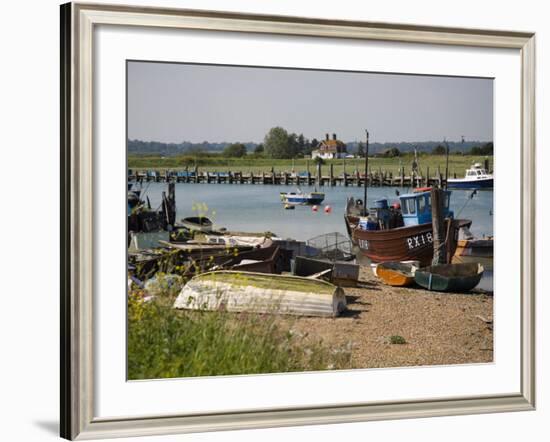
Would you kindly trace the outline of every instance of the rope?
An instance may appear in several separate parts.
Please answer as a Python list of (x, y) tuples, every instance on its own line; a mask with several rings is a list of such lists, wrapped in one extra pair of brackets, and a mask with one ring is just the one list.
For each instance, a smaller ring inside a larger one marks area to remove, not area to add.
[(478, 194), (477, 193), (477, 190), (474, 190), (463, 205), (457, 214), (456, 217), (459, 217), (462, 212), (467, 205), (468, 205), (471, 200), (473, 200), (474, 195)]

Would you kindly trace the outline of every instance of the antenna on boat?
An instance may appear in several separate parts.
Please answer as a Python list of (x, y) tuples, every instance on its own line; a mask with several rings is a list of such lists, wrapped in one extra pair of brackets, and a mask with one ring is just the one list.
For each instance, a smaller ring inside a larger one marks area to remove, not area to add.
[(367, 208), (367, 191), (368, 169), (368, 165), (369, 143), (369, 133), (367, 129), (365, 129), (366, 137), (366, 141), (365, 162), (364, 185), (364, 191), (363, 212), (363, 216), (367, 216), (368, 213)]

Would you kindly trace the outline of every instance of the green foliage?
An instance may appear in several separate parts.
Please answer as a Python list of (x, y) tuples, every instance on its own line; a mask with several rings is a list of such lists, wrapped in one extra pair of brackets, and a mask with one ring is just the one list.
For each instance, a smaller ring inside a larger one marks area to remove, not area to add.
[(223, 155), (227, 157), (234, 157), (239, 158), (243, 157), (247, 155), (247, 149), (245, 145), (241, 143), (233, 143), (226, 147), (223, 152)]
[(221, 311), (210, 312), (202, 311), (178, 311), (172, 308), (173, 298), (168, 296), (158, 296), (150, 302), (144, 302), (139, 294), (131, 294), (128, 301), (128, 373), (130, 379), (142, 379), (268, 373), (319, 370), (334, 368), (351, 368), (350, 351), (326, 348), (321, 341), (314, 342), (305, 336), (299, 336), (279, 324), (276, 315), (238, 314)]
[(485, 144), (481, 147), (475, 146), (471, 148), (470, 155), (493, 155), (494, 144), (491, 142)]
[(447, 150), (446, 149), (444, 145), (439, 144), (439, 145), (433, 148), (432, 150), (432, 154), (435, 155), (446, 155)]
[(317, 156), (313, 161), (315, 164), (319, 164), (324, 165), (326, 163), (325, 160), (321, 157)]
[(364, 157), (365, 155), (365, 145), (361, 140), (358, 144), (357, 151), (357, 156), (360, 157)]
[[(128, 155), (128, 167), (134, 171), (147, 169), (166, 170), (182, 170), (188, 167), (191, 171), (196, 164), (200, 171), (231, 171), (247, 173), (252, 172), (256, 174), (263, 172), (269, 173), (273, 167), (276, 172), (291, 171), (292, 167), (297, 171), (306, 171), (308, 160), (311, 167), (314, 163), (306, 158), (286, 159), (274, 159), (254, 154), (241, 158), (232, 158), (226, 157), (221, 154), (205, 153), (195, 156), (178, 156), (163, 158), (157, 155)], [(374, 157), (369, 158), (369, 165), (374, 169), (381, 169), (399, 175), (401, 166), (405, 166), (405, 172), (409, 173), (414, 154), (401, 151), (401, 156), (392, 158)], [(459, 176), (463, 176), (466, 169), (476, 162), (484, 162), (485, 155), (453, 155), (449, 159), (449, 172), (452, 176), (454, 172)], [(421, 167), (423, 174), (429, 166), (431, 175), (436, 171), (438, 166), (444, 171), (445, 165), (445, 157), (441, 155), (435, 155), (419, 152), (421, 159)], [(345, 159), (347, 173), (351, 173), (355, 170), (363, 171), (365, 158)], [(343, 173), (344, 159), (335, 159), (333, 160), (325, 160), (327, 164), (333, 164), (335, 176)], [(492, 159), (490, 155), (489, 159), (492, 164)]]
[(391, 158), (398, 157), (402, 154), (401, 153), (399, 149), (395, 147), (392, 147), (383, 152), (380, 156), (387, 158)]
[(259, 155), (264, 154), (264, 146), (263, 144), (259, 144), (255, 147), (254, 152), (254, 153)]
[(266, 155), (272, 158), (293, 158), (299, 153), (299, 147), (298, 136), (295, 134), (289, 134), (286, 130), (281, 127), (273, 127), (264, 138), (264, 147)]
[(400, 345), (406, 344), (406, 342), (405, 338), (399, 335), (392, 335), (391, 337), (390, 335), (389, 341), (391, 344), (395, 344)]

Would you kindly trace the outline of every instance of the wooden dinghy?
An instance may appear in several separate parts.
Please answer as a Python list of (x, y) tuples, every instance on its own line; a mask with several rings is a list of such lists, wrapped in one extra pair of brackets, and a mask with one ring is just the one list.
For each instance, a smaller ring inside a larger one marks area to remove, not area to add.
[(214, 271), (195, 276), (182, 289), (174, 304), (175, 309), (209, 310), (213, 311), (220, 310), (236, 312), (273, 313), (295, 315), (331, 317), (336, 317), (346, 309), (346, 299), (343, 290), (325, 281), (292, 276), (272, 275), (252, 272), (222, 271)]
[(493, 238), (485, 238), (483, 239), (459, 239), (457, 242), (457, 247), (452, 259), (452, 263), (467, 263), (478, 262), (482, 264), (486, 270), (492, 269), (493, 261)]
[(482, 265), (478, 263), (461, 263), (457, 264), (446, 264), (427, 267), (415, 270), (415, 280), (417, 284), (428, 290), (448, 292), (463, 292), (468, 291), (477, 286), (481, 279), (484, 269)]
[(213, 229), (213, 223), (208, 217), (204, 216), (193, 216), (189, 217), (181, 219), (181, 225), (187, 228), (192, 231), (207, 232), (211, 232)]
[(415, 272), (417, 268), (414, 264), (398, 262), (385, 262), (377, 265), (376, 274), (386, 285), (403, 287), (412, 285), (415, 279)]

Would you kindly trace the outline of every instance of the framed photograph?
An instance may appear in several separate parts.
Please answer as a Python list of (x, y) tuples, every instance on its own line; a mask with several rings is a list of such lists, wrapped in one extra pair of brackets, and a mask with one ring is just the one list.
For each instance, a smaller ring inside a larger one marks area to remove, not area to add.
[(534, 34), (205, 11), (70, 3), (61, 6), (61, 314), (61, 436), (69, 440), (527, 410), (535, 409), (534, 295), (534, 148)]

